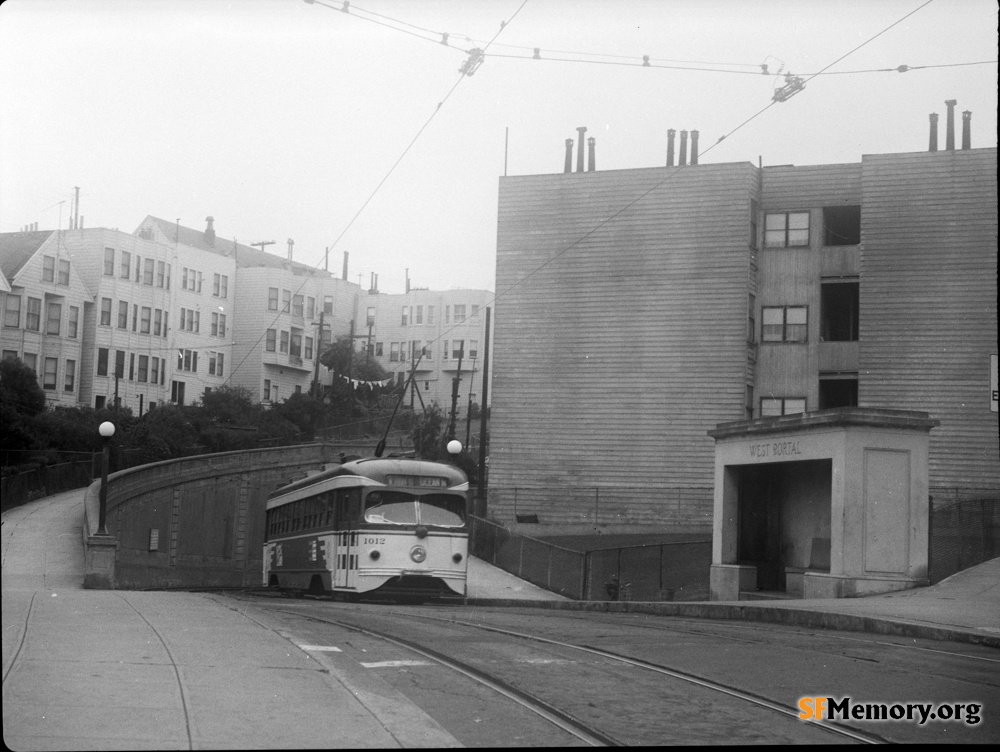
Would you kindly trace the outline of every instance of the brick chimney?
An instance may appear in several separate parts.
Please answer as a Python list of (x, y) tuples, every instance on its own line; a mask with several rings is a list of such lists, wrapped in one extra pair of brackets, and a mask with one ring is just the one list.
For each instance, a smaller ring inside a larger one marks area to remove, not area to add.
[(207, 226), (204, 235), (205, 240), (210, 246), (214, 246), (216, 235), (213, 225), (215, 219), (211, 216), (206, 217)]

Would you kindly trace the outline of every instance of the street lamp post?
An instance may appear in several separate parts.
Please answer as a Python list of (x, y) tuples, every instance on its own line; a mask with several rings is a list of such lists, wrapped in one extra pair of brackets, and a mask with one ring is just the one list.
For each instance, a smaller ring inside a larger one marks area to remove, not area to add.
[(99, 495), (99, 510), (98, 535), (107, 535), (106, 522), (107, 494), (107, 481), (109, 462), (109, 455), (110, 441), (115, 432), (115, 425), (109, 421), (105, 421), (99, 427), (99, 432), (102, 438), (103, 445), (102, 452), (102, 473), (100, 490)]

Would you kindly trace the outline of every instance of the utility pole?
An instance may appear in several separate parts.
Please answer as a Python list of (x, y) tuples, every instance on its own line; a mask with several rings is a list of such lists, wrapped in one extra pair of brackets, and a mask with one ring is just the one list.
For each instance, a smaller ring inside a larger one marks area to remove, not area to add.
[(272, 240), (273, 241), (261, 241), (248, 244), (252, 247), (258, 247), (258, 245), (263, 253), (264, 247), (268, 245), (272, 245), (276, 242)]
[(453, 440), (455, 436), (457, 414), (457, 404), (460, 380), (461, 380), (461, 368), (464, 351), (464, 339), (459, 353), (457, 373), (453, 381), (452, 388), (452, 402), (448, 438)]
[(468, 402), (466, 426), (466, 438), (464, 446), (468, 449), (470, 444), (471, 432), (471, 411), (473, 395), (472, 391), (476, 370), (476, 359), (473, 358), (472, 363), (472, 367), (470, 375), (470, 386)]
[(320, 398), (319, 376), (320, 358), (322, 351), (324, 327), (324, 311), (321, 310), (318, 328), (317, 342), (315, 356), (315, 368), (312, 393), (316, 400)]

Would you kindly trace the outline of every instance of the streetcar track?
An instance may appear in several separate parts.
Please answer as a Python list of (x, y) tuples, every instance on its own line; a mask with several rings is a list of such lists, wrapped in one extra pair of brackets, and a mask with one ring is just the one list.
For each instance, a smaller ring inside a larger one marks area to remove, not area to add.
[(410, 641), (349, 623), (278, 608), (274, 611), (322, 623), (330, 624), (391, 643), (411, 651), (464, 676), (502, 695), (521, 707), (535, 714), (579, 740), (593, 746), (624, 746), (621, 742), (586, 724), (546, 702), (496, 677), (456, 659)]
[[(411, 613), (389, 612), (393, 615), (441, 622), (495, 633), (596, 655), (605, 659), (644, 669), (735, 698), (797, 720), (836, 736), (867, 744), (888, 743), (882, 736), (849, 728), (833, 722), (801, 719), (798, 710), (755, 694), (676, 669), (585, 645), (572, 644), (540, 636), (453, 619)], [(499, 682), (517, 694), (526, 696), (531, 703), (539, 703), (587, 729), (587, 733), (606, 739), (598, 744), (617, 746), (621, 743), (582, 724), (566, 714), (516, 688), (479, 670), (412, 642), (353, 624), (307, 614), (297, 611), (278, 608), (275, 611), (323, 623), (327, 623), (391, 642), (424, 656), (455, 670), (459, 670), (454, 664), (462, 666), (461, 673), (483, 684), (482, 677), (488, 681)], [(578, 738), (584, 738), (557, 723)], [(524, 706), (534, 712), (538, 712), (534, 707)], [(596, 747), (589, 739), (583, 739)]]
[(37, 593), (32, 593), (31, 597), (25, 617), (22, 631), (18, 645), (9, 663), (4, 670), (1, 684), (5, 683), (19, 657), (27, 637), (29, 624), (32, 612), (34, 601)]
[(178, 685), (184, 718), (189, 750), (195, 749), (191, 729), (191, 720), (184, 685), (181, 677), (180, 670), (166, 642), (160, 633), (144, 615), (140, 612), (138, 608), (120, 593), (114, 593), (130, 607), (158, 638), (170, 661)]

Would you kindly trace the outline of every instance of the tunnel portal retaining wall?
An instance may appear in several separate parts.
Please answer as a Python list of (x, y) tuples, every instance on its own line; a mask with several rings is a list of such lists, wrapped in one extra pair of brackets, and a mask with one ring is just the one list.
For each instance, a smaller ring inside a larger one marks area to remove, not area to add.
[(371, 448), (328, 444), (312, 444), (277, 448), (220, 453), (154, 463), (114, 473), (108, 479), (106, 523), (108, 536), (97, 535), (100, 480), (93, 483), (87, 491), (84, 532), (87, 560), (86, 587), (125, 589), (184, 587), (235, 587), (258, 586), (262, 583), (262, 554), (265, 506), (268, 495), (277, 487), (298, 478), (328, 462), (335, 462), (341, 453), (369, 455)]

